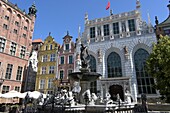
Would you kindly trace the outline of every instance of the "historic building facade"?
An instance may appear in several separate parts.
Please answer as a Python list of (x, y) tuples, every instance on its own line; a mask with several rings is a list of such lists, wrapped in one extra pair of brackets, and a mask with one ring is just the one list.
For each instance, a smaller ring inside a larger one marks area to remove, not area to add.
[[(111, 14), (107, 17), (90, 20), (88, 18), (88, 13), (85, 14), (85, 27), (82, 36), (79, 36), (76, 43), (76, 56), (80, 56), (80, 48), (82, 43), (87, 46), (89, 50), (90, 58), (90, 67), (91, 71), (99, 73), (103, 76), (94, 83), (92, 83), (90, 88), (92, 92), (97, 92), (97, 95), (101, 95), (104, 99), (106, 93), (109, 92), (113, 100), (116, 100), (116, 96), (118, 93), (123, 101), (124, 99), (125, 95), (125, 90), (129, 90), (132, 96), (133, 101), (137, 101), (137, 99), (143, 93), (147, 94), (148, 98), (152, 97), (153, 98), (158, 96), (156, 90), (151, 86), (154, 84), (154, 80), (146, 71), (145, 66), (145, 62), (149, 55), (152, 51), (152, 44), (157, 42), (153, 27), (150, 22), (150, 18), (147, 23), (141, 19), (140, 5), (140, 1), (137, 0), (136, 5), (136, 9), (132, 11), (119, 14)], [(76, 57), (75, 62), (75, 70), (78, 71), (81, 63), (79, 57)]]
[(26, 72), (26, 67), (28, 63), (29, 55), (31, 51), (32, 45), (32, 38), (34, 29), (34, 25), (37, 11), (34, 4), (29, 8), (29, 12), (28, 14), (24, 11), (20, 11), (22, 10), (18, 8), (18, 6), (13, 4), (7, 0), (0, 0), (0, 51), (0, 66), (1, 72), (0, 76), (1, 82), (0, 93), (5, 93), (12, 90), (16, 90), (20, 92), (20, 91), (24, 89), (25, 80)]
[(25, 87), (25, 91), (33, 91), (35, 90), (36, 76), (38, 68), (38, 51), (39, 51), (41, 46), (43, 43), (42, 39), (36, 39), (32, 41), (32, 52), (31, 52), (28, 64), (28, 69), (26, 79)]
[(59, 89), (57, 90), (63, 89), (71, 90), (69, 89), (71, 89), (70, 84), (70, 80), (68, 78), (68, 74), (73, 72), (74, 70), (74, 58), (73, 60), (74, 56), (75, 48), (75, 44), (72, 40), (72, 35), (71, 37), (67, 31), (67, 35), (63, 38), (63, 43), (61, 47), (59, 48), (58, 55), (58, 72), (57, 77), (58, 83), (57, 81), (58, 85), (57, 83)]
[(41, 47), (40, 48), (40, 49), (38, 53), (38, 69), (36, 77), (36, 81), (35, 90), (44, 93), (52, 94), (54, 89), (53, 84), (53, 83), (56, 78), (57, 66), (57, 56), (59, 44), (55, 42), (54, 38), (49, 34), (49, 35), (45, 40)]
[[(166, 35), (170, 36), (170, 14), (170, 12), (168, 16), (167, 19), (166, 18), (163, 22), (159, 23), (157, 16), (155, 17), (155, 21), (156, 27), (155, 25), (156, 35), (159, 40), (160, 36), (161, 35), (165, 36)], [(167, 6), (169, 10), (169, 13), (170, 11), (170, 4), (167, 5)]]

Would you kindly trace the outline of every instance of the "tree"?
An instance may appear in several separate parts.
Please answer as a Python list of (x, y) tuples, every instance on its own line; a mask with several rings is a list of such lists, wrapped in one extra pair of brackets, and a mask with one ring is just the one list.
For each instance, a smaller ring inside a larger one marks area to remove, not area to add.
[(160, 93), (162, 97), (162, 99), (165, 99), (166, 101), (166, 102), (170, 103), (170, 37), (166, 36), (161, 36), (159, 40), (158, 39), (158, 43), (153, 45), (153, 50), (148, 59), (146, 62), (147, 66), (148, 73), (155, 78), (156, 82), (154, 86)]

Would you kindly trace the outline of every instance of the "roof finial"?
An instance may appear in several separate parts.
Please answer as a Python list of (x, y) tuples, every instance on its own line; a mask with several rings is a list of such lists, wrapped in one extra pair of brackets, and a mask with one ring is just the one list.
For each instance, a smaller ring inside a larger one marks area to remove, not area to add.
[(81, 28), (79, 24), (78, 29), (78, 37), (80, 37), (80, 32)]
[(155, 24), (158, 25), (159, 23), (159, 22), (157, 18), (157, 16), (155, 16)]
[(69, 35), (69, 31), (67, 31), (67, 35)]
[(136, 0), (136, 9), (140, 9), (141, 5), (140, 4), (140, 0)]
[(147, 9), (148, 13), (147, 12), (148, 20), (148, 25), (151, 26), (151, 23), (149, 11)]
[(49, 32), (49, 36), (51, 36), (51, 32)]

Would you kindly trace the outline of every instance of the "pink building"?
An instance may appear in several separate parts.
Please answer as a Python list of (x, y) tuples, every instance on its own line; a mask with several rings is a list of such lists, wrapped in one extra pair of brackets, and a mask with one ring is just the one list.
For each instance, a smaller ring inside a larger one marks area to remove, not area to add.
[(29, 12), (27, 15), (25, 11), (21, 11), (18, 7), (7, 0), (0, 0), (0, 51), (0, 77), (1, 81), (0, 88), (0, 93), (5, 93), (12, 90), (16, 90), (20, 92), (24, 90), (24, 85), (26, 72), (26, 68), (28, 64), (28, 60), (32, 47), (32, 37), (34, 29), (34, 25), (37, 11), (34, 4), (29, 8)]
[(67, 34), (63, 39), (63, 43), (59, 50), (58, 57), (59, 59), (58, 64), (59, 62), (58, 67), (58, 74), (57, 78), (59, 81), (59, 87), (57, 88), (62, 89), (70, 89), (71, 87), (70, 82), (68, 78), (68, 74), (74, 71), (74, 59), (73, 59), (74, 57), (75, 45), (73, 41), (72, 40), (72, 36), (69, 36), (69, 35), (68, 31)]

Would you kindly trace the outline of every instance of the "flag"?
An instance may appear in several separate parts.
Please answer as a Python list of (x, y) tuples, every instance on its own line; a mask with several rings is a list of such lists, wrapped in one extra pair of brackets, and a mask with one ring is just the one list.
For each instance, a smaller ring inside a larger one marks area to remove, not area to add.
[(108, 3), (106, 7), (106, 9), (107, 11), (110, 7), (110, 1), (108, 1)]

